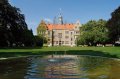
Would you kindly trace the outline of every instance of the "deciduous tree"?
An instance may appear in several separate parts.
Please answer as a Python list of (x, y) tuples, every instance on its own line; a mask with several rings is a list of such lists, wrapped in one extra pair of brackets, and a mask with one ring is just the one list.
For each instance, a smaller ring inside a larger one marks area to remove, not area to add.
[(109, 31), (109, 36), (112, 42), (115, 43), (115, 41), (119, 40), (120, 38), (120, 7), (119, 7), (113, 12), (112, 12), (111, 16), (112, 16), (110, 20), (109, 18), (109, 21), (107, 23), (107, 27)]
[[(25, 21), (25, 17), (23, 13), (22, 15), (20, 9), (13, 6), (9, 4), (8, 0), (0, 0), (0, 46), (2, 47), (7, 46), (5, 47), (10, 46), (14, 46), (12, 45), (18, 46), (27, 45), (25, 41), (27, 41), (24, 39), (29, 38), (29, 39), (26, 40), (29, 41), (33, 38), (28, 37), (30, 36), (28, 35), (29, 33), (32, 37), (33, 35), (29, 29), (28, 30), (27, 25)], [(26, 34), (27, 32), (27, 36)]]
[(99, 44), (105, 44), (108, 39), (108, 32), (106, 26), (106, 21), (101, 19), (97, 21), (93, 20), (90, 21), (83, 25), (80, 31), (81, 31), (81, 34), (78, 39), (79, 39), (78, 42), (78, 43), (82, 44), (93, 45), (91, 46)]

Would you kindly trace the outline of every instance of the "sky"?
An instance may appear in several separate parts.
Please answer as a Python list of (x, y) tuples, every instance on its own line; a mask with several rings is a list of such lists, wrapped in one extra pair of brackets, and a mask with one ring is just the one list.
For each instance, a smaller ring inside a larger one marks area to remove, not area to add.
[(111, 13), (120, 6), (120, 0), (9, 0), (12, 5), (18, 8), (20, 8), (22, 14), (24, 14), (26, 19), (26, 23), (28, 24), (28, 28), (33, 30), (34, 35), (36, 35), (36, 29), (42, 19), (49, 22), (53, 22), (54, 17), (59, 15), (60, 10), (61, 8), (61, 12), (63, 16), (64, 21), (68, 23), (75, 23), (78, 19), (82, 25), (83, 24), (89, 21), (90, 20), (96, 20), (103, 19), (107, 20), (111, 18)]

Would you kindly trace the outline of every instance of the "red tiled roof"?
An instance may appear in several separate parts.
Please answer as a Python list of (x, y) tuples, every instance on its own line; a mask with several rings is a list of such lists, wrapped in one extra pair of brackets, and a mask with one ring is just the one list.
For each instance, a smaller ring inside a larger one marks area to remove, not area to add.
[(63, 30), (70, 30), (74, 29), (74, 24), (47, 24), (48, 31), (49, 30), (54, 30), (52, 29)]

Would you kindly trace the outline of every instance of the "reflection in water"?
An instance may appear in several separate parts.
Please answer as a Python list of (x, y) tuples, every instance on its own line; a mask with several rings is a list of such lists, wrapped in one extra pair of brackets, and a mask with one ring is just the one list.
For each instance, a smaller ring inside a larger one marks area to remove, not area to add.
[(21, 59), (17, 58), (19, 59), (14, 59), (4, 60), (0, 61), (0, 79), (23, 79), (23, 78), (26, 74), (27, 70), (26, 69), (28, 65), (27, 58), (19, 58)]
[(100, 57), (96, 57), (71, 55), (56, 55), (52, 56), (35, 56), (23, 58), (14, 59), (4, 60), (0, 61), (0, 79), (49, 79), (47, 78), (55, 79), (53, 78), (58, 79), (70, 78), (75, 79), (119, 79), (120, 77), (120, 61), (115, 59), (104, 58)]

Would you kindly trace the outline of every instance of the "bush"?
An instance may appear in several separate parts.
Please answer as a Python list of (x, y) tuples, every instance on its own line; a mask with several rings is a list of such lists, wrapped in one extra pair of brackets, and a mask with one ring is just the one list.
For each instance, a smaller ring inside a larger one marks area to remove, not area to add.
[(38, 36), (35, 36), (35, 45), (38, 46), (42, 47), (43, 45), (43, 38)]

